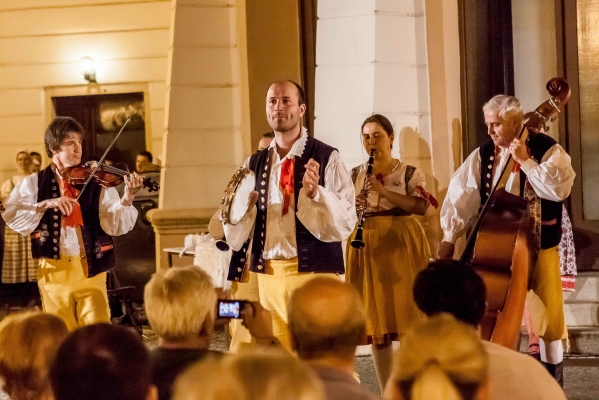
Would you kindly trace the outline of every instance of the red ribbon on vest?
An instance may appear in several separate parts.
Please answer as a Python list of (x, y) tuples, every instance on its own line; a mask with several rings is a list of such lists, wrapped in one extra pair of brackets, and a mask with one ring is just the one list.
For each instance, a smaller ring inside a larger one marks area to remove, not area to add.
[[(65, 217), (62, 223), (63, 226), (67, 227), (71, 227), (84, 226), (82, 215), (81, 208), (79, 204), (74, 204), (71, 214)], [(62, 183), (64, 190), (64, 196), (69, 198), (76, 199), (79, 193), (79, 191), (72, 186), (65, 180), (63, 178)]]
[(288, 213), (290, 201), (292, 196), (294, 192), (294, 158), (287, 158), (283, 163), (281, 169), (280, 182), (280, 186), (283, 193), (283, 206), (282, 215), (286, 215)]

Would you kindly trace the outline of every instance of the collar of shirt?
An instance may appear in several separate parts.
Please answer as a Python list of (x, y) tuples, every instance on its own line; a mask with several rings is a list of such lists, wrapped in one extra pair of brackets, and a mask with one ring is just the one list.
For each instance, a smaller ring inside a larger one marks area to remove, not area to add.
[(305, 149), (308, 137), (308, 132), (305, 127), (301, 127), (300, 135), (299, 139), (295, 142), (287, 155), (281, 159), (278, 154), (277, 149), (276, 138), (271, 142), (269, 148), (274, 149), (275, 158), (275, 162), (278, 163), (282, 162), (283, 160), (292, 156), (296, 156), (301, 157)]

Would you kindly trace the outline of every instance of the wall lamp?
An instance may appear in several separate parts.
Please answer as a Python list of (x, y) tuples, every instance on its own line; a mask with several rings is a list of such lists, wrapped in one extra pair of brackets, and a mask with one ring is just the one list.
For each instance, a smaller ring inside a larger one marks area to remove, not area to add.
[(82, 57), (79, 63), (80, 70), (83, 74), (85, 79), (88, 83), (96, 83), (96, 76), (95, 61), (90, 57)]

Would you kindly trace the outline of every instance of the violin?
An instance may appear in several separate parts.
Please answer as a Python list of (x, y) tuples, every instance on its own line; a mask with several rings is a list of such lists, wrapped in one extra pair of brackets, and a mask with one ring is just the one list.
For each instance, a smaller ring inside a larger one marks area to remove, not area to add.
[[(111, 165), (101, 164), (96, 168), (97, 162), (91, 161), (78, 166), (70, 168), (67, 173), (67, 179), (69, 184), (73, 186), (81, 185), (85, 185), (90, 178), (102, 186), (107, 187), (115, 187), (124, 182), (124, 177), (131, 175), (126, 164), (115, 164)], [(160, 187), (158, 183), (147, 177), (143, 179), (143, 186), (147, 188), (149, 192), (158, 191)]]

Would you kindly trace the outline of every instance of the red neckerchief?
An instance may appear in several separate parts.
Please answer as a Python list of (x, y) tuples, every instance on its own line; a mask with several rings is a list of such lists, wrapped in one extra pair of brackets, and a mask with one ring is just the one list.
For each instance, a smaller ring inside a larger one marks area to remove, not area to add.
[(291, 196), (294, 194), (294, 157), (288, 157), (283, 163), (281, 168), (280, 181), (280, 187), (283, 193), (283, 206), (282, 215), (286, 215), (288, 213)]
[[(64, 217), (62, 224), (62, 226), (71, 227), (84, 226), (82, 215), (81, 208), (79, 204), (75, 204), (70, 215)], [(62, 183), (64, 191), (63, 195), (73, 199), (77, 199), (79, 191), (69, 184), (67, 180), (62, 179)]]

